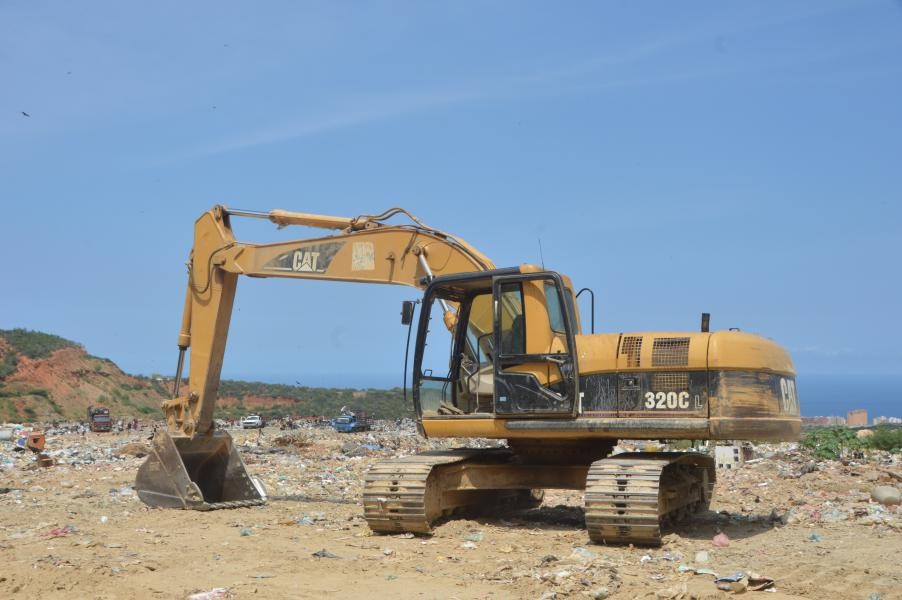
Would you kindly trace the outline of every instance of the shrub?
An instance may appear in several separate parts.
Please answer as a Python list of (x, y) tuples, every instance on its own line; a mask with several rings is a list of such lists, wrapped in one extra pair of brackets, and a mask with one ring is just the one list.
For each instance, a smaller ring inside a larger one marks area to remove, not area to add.
[(18, 359), (15, 352), (10, 351), (5, 353), (0, 361), (0, 380), (4, 379), (8, 376), (14, 373), (17, 369), (18, 363)]
[(822, 459), (837, 460), (848, 450), (860, 448), (862, 444), (857, 438), (855, 430), (842, 426), (816, 428), (808, 433), (801, 441), (803, 446), (812, 450), (817, 457)]
[(896, 428), (885, 426), (879, 426), (873, 429), (873, 435), (864, 439), (864, 444), (867, 448), (892, 452), (896, 452), (902, 449), (902, 428)]

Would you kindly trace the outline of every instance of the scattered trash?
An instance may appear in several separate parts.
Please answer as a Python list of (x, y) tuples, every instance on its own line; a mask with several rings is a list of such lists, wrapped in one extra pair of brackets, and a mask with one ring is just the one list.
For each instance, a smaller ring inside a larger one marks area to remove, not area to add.
[(848, 520), (849, 516), (846, 512), (837, 508), (835, 508), (821, 515), (821, 520), (825, 522), (831, 523), (835, 523)]
[(105, 524), (108, 523), (109, 519), (109, 517), (105, 515), (104, 515), (100, 517), (100, 522), (101, 524)]
[(692, 565), (687, 565), (683, 564), (678, 567), (678, 572), (683, 573), (690, 572), (703, 575), (711, 575), (716, 578), (718, 576), (716, 572), (710, 569), (706, 568), (699, 568)]
[(557, 585), (561, 584), (572, 577), (572, 572), (567, 570), (561, 570), (561, 571), (545, 573), (540, 576), (540, 579), (543, 581), (551, 582)]
[[(871, 497), (876, 488), (902, 484), (881, 470), (902, 471), (902, 455), (879, 454), (844, 462), (819, 460), (809, 476), (784, 479), (784, 473), (798, 473), (811, 461), (810, 454), (793, 450), (791, 444), (761, 445), (764, 458), (746, 462), (743, 468), (718, 471), (719, 486), (728, 491), (717, 494), (719, 512), (703, 514), (699, 526), (679, 526), (668, 532), (660, 548), (628, 549), (591, 545), (573, 547), (584, 539), (577, 493), (564, 492), (536, 511), (506, 513), (497, 519), (452, 520), (431, 538), (404, 532), (377, 536), (369, 530), (359, 505), (365, 471), (382, 458), (408, 456), (422, 450), (446, 450), (460, 445), (460, 440), (419, 439), (412, 424), (406, 433), (373, 431), (373, 441), (354, 434), (354, 447), (368, 451), (363, 458), (348, 457), (340, 448), (350, 436), (337, 440), (330, 429), (304, 429), (304, 451), (290, 444), (273, 453), (275, 434), (254, 445), (255, 434), (234, 433), (236, 444), (252, 471), (264, 480), (273, 497), (292, 501), (252, 516), (250, 510), (198, 525), (219, 565), (240, 556), (252, 558), (262, 549), (290, 547), (326, 561), (313, 571), (345, 565), (354, 572), (351, 560), (398, 563), (397, 574), (441, 578), (453, 570), (473, 577), (480, 591), (487, 582), (531, 600), (550, 590), (559, 598), (617, 598), (635, 583), (641, 583), (643, 597), (688, 600), (693, 595), (726, 598), (727, 592), (775, 590), (774, 580), (745, 570), (753, 566), (779, 565), (783, 557), (800, 556), (805, 589), (814, 597), (868, 598), (867, 585), (878, 587), (874, 600), (893, 593), (879, 583), (892, 576), (892, 566), (864, 564), (865, 556), (852, 556), (844, 568), (870, 569), (871, 582), (822, 580), (813, 575), (820, 566), (830, 573), (847, 554), (826, 551), (893, 541), (902, 530), (902, 505), (885, 504)], [(168, 572), (170, 559), (183, 534), (171, 529), (173, 520), (161, 511), (148, 511), (137, 500), (132, 473), (141, 462), (123, 451), (126, 437), (60, 436), (47, 437), (48, 454), (58, 463), (51, 472), (24, 468), (35, 463), (31, 451), (14, 453), (11, 443), (0, 442), (0, 486), (0, 509), (10, 516), (2, 531), (4, 545), (30, 544), (40, 551), (38, 569), (84, 566), (114, 582), (114, 565), (124, 577), (147, 571)], [(244, 595), (259, 585), (257, 596), (272, 593), (248, 563), (234, 581), (213, 579), (168, 581), (160, 586), (162, 595), (185, 598), (193, 591), (212, 599)], [(233, 540), (243, 527), (227, 519), (254, 520), (247, 540)], [(739, 568), (747, 575), (738, 581), (720, 577), (728, 567)], [(336, 547), (343, 555), (308, 549), (315, 543)], [(736, 548), (722, 531), (740, 536)], [(89, 577), (69, 575), (81, 586)], [(46, 511), (55, 505), (67, 508), (53, 513)], [(762, 561), (762, 565), (744, 564), (739, 560)], [(381, 446), (377, 454), (363, 443)], [(225, 531), (225, 540), (217, 536), (215, 529)], [(311, 512), (329, 505), (326, 513)], [(728, 548), (715, 540), (728, 540)]]
[(191, 594), (187, 598), (187, 600), (221, 600), (228, 599), (233, 597), (230, 591), (225, 588), (214, 588), (208, 591)]
[(749, 585), (744, 581), (745, 577), (744, 573), (738, 572), (732, 575), (717, 577), (714, 582), (716, 587), (721, 590), (736, 593), (743, 593)]
[(77, 530), (73, 525), (67, 525), (63, 527), (54, 528), (48, 532), (47, 537), (53, 538), (64, 537), (70, 533), (76, 532)]
[(730, 546), (731, 541), (725, 533), (721, 532), (713, 537), (712, 542), (715, 547), (722, 548)]
[(755, 591), (761, 591), (773, 589), (775, 581), (771, 578), (751, 572), (747, 572), (748, 582), (748, 589)]
[(640, 559), (640, 563), (644, 564), (648, 562), (661, 561), (669, 561), (673, 562), (681, 560), (681, 556), (668, 553), (665, 554), (657, 557), (650, 555), (643, 555)]
[(595, 553), (583, 547), (575, 547), (571, 553), (570, 558), (583, 562), (590, 562), (594, 560), (597, 556)]

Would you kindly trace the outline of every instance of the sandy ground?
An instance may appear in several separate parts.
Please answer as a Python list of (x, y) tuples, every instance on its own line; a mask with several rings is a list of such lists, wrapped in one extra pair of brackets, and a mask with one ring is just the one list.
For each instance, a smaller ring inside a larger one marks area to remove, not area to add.
[[(221, 587), (233, 598), (545, 598), (723, 598), (733, 595), (716, 589), (712, 576), (679, 571), (680, 564), (704, 567), (723, 575), (749, 570), (775, 579), (775, 590), (745, 592), (755, 598), (884, 599), (902, 598), (902, 510), (869, 501), (870, 488), (893, 480), (878, 468), (900, 471), (899, 457), (857, 464), (815, 463), (799, 453), (781, 451), (738, 470), (720, 473), (712, 510), (670, 530), (659, 549), (591, 545), (584, 531), (581, 493), (548, 492), (543, 508), (482, 518), (459, 518), (442, 523), (431, 537), (372, 535), (361, 517), (360, 495), (363, 472), (375, 461), (430, 446), (405, 432), (347, 435), (324, 430), (302, 432), (304, 447), (273, 447), (272, 442), (281, 432), (267, 429), (259, 440), (256, 433), (234, 432), (250, 471), (262, 477), (274, 499), (267, 506), (205, 513), (145, 508), (130, 487), (142, 458), (119, 456), (113, 450), (130, 441), (142, 441), (146, 435), (96, 434), (48, 437), (48, 447), (58, 464), (48, 469), (30, 469), (33, 457), (1, 449), (0, 489), (0, 525), (0, 598), (182, 598)], [(729, 536), (730, 546), (718, 549), (711, 541), (719, 531)], [(359, 443), (380, 444), (383, 449), (354, 448)], [(323, 549), (335, 557), (319, 558), (313, 554)]]

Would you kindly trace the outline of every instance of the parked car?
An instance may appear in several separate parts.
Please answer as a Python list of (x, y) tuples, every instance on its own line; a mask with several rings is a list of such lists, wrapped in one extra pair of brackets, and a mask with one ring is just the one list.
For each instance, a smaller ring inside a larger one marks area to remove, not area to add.
[(258, 415), (247, 415), (241, 419), (241, 428), (244, 429), (263, 428), (265, 423), (262, 417)]

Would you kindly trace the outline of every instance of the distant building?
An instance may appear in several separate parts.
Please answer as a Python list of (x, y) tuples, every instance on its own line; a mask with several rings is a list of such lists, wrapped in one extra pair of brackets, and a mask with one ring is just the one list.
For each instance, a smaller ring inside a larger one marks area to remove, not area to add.
[(879, 416), (874, 418), (873, 423), (874, 425), (885, 424), (902, 424), (902, 418), (896, 417)]
[(868, 425), (867, 411), (864, 409), (858, 409), (847, 412), (846, 424), (851, 427), (864, 426)]

